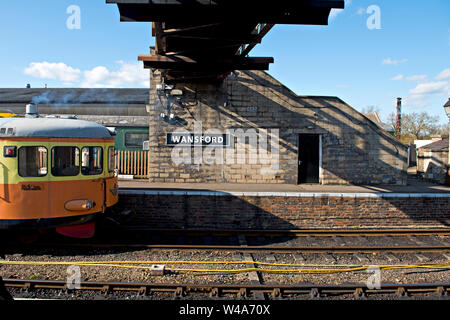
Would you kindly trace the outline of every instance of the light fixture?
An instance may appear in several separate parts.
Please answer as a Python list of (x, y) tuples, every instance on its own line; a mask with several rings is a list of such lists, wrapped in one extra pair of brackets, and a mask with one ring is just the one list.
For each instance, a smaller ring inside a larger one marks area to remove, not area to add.
[(449, 99), (445, 105), (444, 106), (445, 111), (448, 117), (450, 118), (450, 97)]

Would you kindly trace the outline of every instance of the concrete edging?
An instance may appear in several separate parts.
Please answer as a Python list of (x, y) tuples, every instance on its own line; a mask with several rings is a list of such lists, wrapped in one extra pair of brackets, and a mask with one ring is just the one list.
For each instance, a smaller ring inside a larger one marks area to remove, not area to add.
[(172, 190), (174, 191), (166, 190), (129, 190), (123, 189), (119, 191), (119, 195), (162, 195), (185, 196), (232, 196), (255, 197), (328, 197), (351, 198), (450, 198), (450, 193), (329, 193), (319, 192), (321, 193), (313, 192), (304, 193), (292, 192), (233, 192), (211, 191), (198, 191), (194, 190), (182, 191)]

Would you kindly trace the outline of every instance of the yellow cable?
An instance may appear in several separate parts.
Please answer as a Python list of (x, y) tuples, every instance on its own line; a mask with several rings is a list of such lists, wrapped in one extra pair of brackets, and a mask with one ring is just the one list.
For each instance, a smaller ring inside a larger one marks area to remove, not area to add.
[[(255, 272), (286, 274), (313, 273), (317, 274), (351, 272), (369, 269), (370, 265), (363, 266), (359, 265), (337, 265), (303, 264), (292, 264), (272, 263), (253, 261), (90, 261), (68, 262), (53, 262), (31, 261), (0, 261), (0, 264), (9, 265), (73, 265), (97, 267), (135, 268), (144, 269), (149, 269), (145, 266), (129, 265), (132, 264), (219, 264), (243, 264), (250, 263), (260, 265), (294, 267), (309, 268), (313, 267), (320, 268), (334, 268), (332, 269), (273, 269), (249, 268), (229, 270), (217, 269), (196, 269), (176, 268), (170, 267), (165, 270), (187, 273), (189, 272), (207, 274), (228, 274), (250, 272), (257, 271)], [(412, 269), (416, 268), (439, 269), (450, 269), (450, 264), (431, 264), (426, 265), (377, 265), (378, 268), (387, 270), (394, 269)]]
[[(187, 261), (183, 260), (179, 261), (170, 260), (158, 261), (132, 261), (134, 260), (126, 261), (80, 261), (72, 262), (68, 261), (62, 262), (40, 261), (14, 261), (12, 260), (8, 261), (2, 260), (0, 264), (21, 264), (44, 265), (63, 265), (86, 264), (155, 264), (251, 264), (274, 266), (303, 267), (349, 267), (362, 266), (360, 265), (347, 265), (307, 264), (294, 264), (274, 263), (254, 261)], [(380, 267), (399, 266), (403, 266), (401, 265), (377, 265)], [(435, 264), (432, 266), (441, 265), (446, 266), (450, 266), (450, 264)], [(428, 266), (426, 265), (417, 265), (420, 266)]]

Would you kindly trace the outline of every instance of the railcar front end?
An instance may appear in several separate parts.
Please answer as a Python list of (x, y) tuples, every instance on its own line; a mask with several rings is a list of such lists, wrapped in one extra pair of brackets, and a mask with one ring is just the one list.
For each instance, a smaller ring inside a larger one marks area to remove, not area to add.
[(93, 236), (95, 228), (94, 219), (118, 201), (118, 182), (114, 170), (114, 141), (108, 129), (95, 123), (70, 119), (48, 119), (44, 118), (30, 119), (11, 119), (0, 119), (0, 229), (46, 229), (55, 228), (58, 233), (73, 237), (85, 238)]

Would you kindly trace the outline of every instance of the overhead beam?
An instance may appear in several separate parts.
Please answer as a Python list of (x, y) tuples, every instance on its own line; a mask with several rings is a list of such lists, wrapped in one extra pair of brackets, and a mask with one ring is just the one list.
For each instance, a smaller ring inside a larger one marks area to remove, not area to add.
[(243, 56), (243, 57), (247, 56), (252, 49), (256, 46), (256, 44), (260, 43), (263, 37), (273, 28), (274, 24), (259, 24), (257, 27), (257, 33), (256, 37), (258, 41), (259, 42), (254, 42), (250, 43), (247, 45), (242, 45), (238, 51), (238, 55)]
[(198, 82), (207, 83), (212, 83), (216, 82), (219, 83), (232, 71), (228, 71), (223, 73), (191, 73), (191, 74), (172, 72), (173, 71), (166, 73), (165, 78), (166, 83), (170, 84), (183, 83), (200, 83)]
[(234, 20), (252, 21), (258, 23), (303, 24), (320, 25), (324, 25), (328, 24), (328, 16), (332, 8), (344, 8), (344, 0), (257, 0), (246, 0), (245, 5), (240, 1), (235, 0), (219, 1), (180, 1), (176, 0), (172, 1), (153, 1), (133, 0), (129, 1), (125, 0), (107, 0), (108, 3), (117, 3), (121, 16), (121, 21), (139, 21), (143, 22), (158, 21), (195, 22), (210, 23)]
[(253, 43), (257, 44), (261, 42), (261, 37), (256, 36), (254, 35), (250, 35), (246, 36), (242, 35), (238, 38), (233, 38), (222, 36), (212, 36), (190, 35), (168, 35), (164, 33), (163, 32), (162, 38), (181, 39), (194, 40), (217, 41), (239, 44), (246, 43)]
[(146, 55), (139, 55), (138, 60), (144, 62), (144, 67), (148, 68), (183, 71), (220, 71), (243, 70), (269, 70), (269, 64), (274, 62), (273, 57), (253, 57), (217, 58), (211, 57), (210, 60), (195, 61), (187, 57), (179, 56)]
[(178, 78), (184, 81), (197, 81), (201, 79), (222, 79), (233, 70), (268, 70), (274, 58), (251, 58), (247, 56), (250, 52), (276, 24), (327, 25), (331, 8), (344, 9), (344, 0), (183, 0), (106, 0), (107, 3), (114, 3), (118, 6), (122, 21), (132, 21), (153, 22), (152, 32), (156, 43), (151, 55), (140, 55), (138, 60), (143, 61), (145, 68), (159, 69), (171, 80), (176, 82)]
[(202, 47), (189, 47), (189, 48), (174, 52), (170, 52), (168, 51), (164, 53), (166, 56), (181, 55), (203, 55), (209, 52), (212, 52), (224, 49), (235, 48), (236, 48), (237, 44), (219, 45), (214, 45), (208, 44), (208, 46)]
[(166, 50), (166, 39), (161, 36), (163, 32), (162, 23), (160, 22), (153, 22), (153, 24), (152, 24), (155, 30), (155, 46), (156, 52), (163, 54)]
[[(201, 25), (190, 27), (176, 28), (168, 29), (164, 30), (163, 35), (164, 36), (169, 35), (173, 35), (182, 34), (194, 31), (205, 30), (209, 29), (209, 28), (221, 25), (223, 23), (212, 23), (210, 24)], [(152, 32), (152, 36), (155, 36), (156, 31), (153, 24)]]

